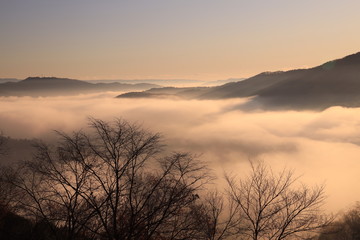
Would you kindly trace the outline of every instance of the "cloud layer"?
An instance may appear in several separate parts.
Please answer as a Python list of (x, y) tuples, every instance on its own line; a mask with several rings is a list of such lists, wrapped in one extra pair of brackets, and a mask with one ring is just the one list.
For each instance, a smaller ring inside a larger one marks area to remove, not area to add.
[(50, 138), (54, 136), (51, 130), (62, 130), (67, 132), (86, 127), (88, 116), (108, 120), (118, 117), (141, 124), (148, 130), (162, 133), (164, 140), (171, 150), (182, 150), (202, 154), (202, 159), (208, 161), (216, 170), (219, 176), (225, 171), (241, 175), (246, 174), (249, 159), (261, 159), (271, 164), (274, 169), (279, 169), (285, 166), (295, 169), (298, 174), (303, 176), (303, 181), (310, 184), (326, 184), (326, 190), (329, 197), (327, 208), (336, 211), (347, 207), (351, 204), (360, 199), (360, 190), (358, 186), (360, 178), (360, 109), (350, 109), (338, 107), (334, 107), (322, 112), (299, 112), (295, 111), (259, 112), (243, 112), (235, 109), (237, 105), (247, 100), (238, 99), (219, 101), (213, 101), (150, 99), (114, 99), (115, 93), (106, 93), (69, 97), (29, 98), (0, 98), (0, 127), (6, 135), (15, 138)]

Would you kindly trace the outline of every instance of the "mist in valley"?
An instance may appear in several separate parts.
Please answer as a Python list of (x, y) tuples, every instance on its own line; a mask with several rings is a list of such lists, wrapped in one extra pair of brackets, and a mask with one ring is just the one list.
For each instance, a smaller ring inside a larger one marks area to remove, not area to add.
[(4, 97), (0, 99), (0, 127), (5, 136), (16, 139), (31, 139), (36, 138), (51, 142), (57, 137), (53, 130), (59, 130), (68, 133), (81, 129), (86, 131), (89, 117), (110, 121), (119, 118), (135, 123), (152, 132), (159, 132), (162, 136), (162, 143), (167, 145), (168, 151), (187, 151), (197, 154), (213, 168), (217, 176), (219, 188), (224, 185), (223, 173), (245, 175), (249, 172), (249, 161), (262, 160), (276, 170), (286, 167), (294, 170), (304, 183), (311, 185), (318, 184), (325, 184), (328, 198), (325, 207), (328, 211), (337, 212), (347, 209), (360, 199), (360, 191), (358, 187), (360, 162), (360, 108), (331, 107), (321, 112), (311, 111), (253, 111), (249, 112), (238, 110), (237, 106), (249, 100), (247, 99), (209, 100), (148, 99), (116, 99), (114, 91), (98, 94), (90, 94), (66, 97)]

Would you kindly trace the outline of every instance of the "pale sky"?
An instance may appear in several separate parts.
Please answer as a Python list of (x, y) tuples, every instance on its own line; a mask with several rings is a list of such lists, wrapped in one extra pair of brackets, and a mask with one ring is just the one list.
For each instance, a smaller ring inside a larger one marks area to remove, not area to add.
[(264, 71), (271, 71), (310, 67), (360, 51), (360, 0), (354, 0), (225, 0), (57, 0), (0, 0), (0, 78), (12, 77), (23, 78), (30, 76), (52, 76), (85, 79), (117, 79), (178, 78), (211, 80), (241, 77), (248, 77)]

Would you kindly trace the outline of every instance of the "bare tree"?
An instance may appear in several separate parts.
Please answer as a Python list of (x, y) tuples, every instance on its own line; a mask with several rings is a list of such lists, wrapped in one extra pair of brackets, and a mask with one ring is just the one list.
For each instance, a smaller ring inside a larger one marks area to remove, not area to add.
[(85, 171), (75, 162), (58, 157), (61, 152), (53, 153), (44, 143), (39, 143), (36, 147), (38, 151), (34, 158), (34, 161), (26, 162), (19, 166), (16, 174), (7, 175), (7, 181), (22, 193), (20, 198), (16, 198), (18, 209), (26, 216), (32, 218), (37, 222), (41, 222), (49, 228), (57, 239), (74, 239), (82, 233), (84, 224), (89, 220), (91, 214), (86, 202), (81, 199), (79, 192), (84, 185)]
[[(54, 235), (61, 239), (91, 238), (104, 239), (194, 239), (198, 231), (196, 221), (190, 221), (197, 199), (197, 195), (212, 178), (205, 164), (189, 153), (175, 153), (165, 157), (161, 156), (162, 147), (159, 134), (152, 134), (133, 124), (120, 120), (110, 123), (95, 119), (90, 119), (91, 134), (80, 131), (70, 135), (59, 133), (60, 139), (56, 147), (50, 147), (42, 143), (38, 144), (34, 161), (26, 163), (16, 178), (11, 181), (16, 188), (22, 191), (24, 196), (19, 201), (23, 207), (23, 211), (36, 218), (46, 221), (53, 229)], [(58, 229), (62, 229), (62, 234), (57, 236)]]
[(233, 239), (234, 236), (237, 235), (236, 228), (239, 223), (239, 219), (237, 218), (238, 210), (238, 206), (229, 198), (225, 199), (224, 195), (216, 191), (212, 191), (214, 192), (209, 192), (204, 196), (202, 200), (198, 202), (196, 208), (194, 212), (195, 217), (194, 218), (197, 223), (199, 230), (202, 234), (198, 239), (211, 240), (216, 240)]
[(295, 182), (299, 178), (295, 178), (293, 171), (284, 170), (277, 174), (273, 173), (271, 169), (262, 162), (251, 164), (251, 174), (246, 178), (236, 182), (234, 178), (227, 177), (229, 189), (229, 194), (234, 202), (239, 208), (239, 216), (241, 224), (238, 225), (238, 232), (246, 239), (251, 239), (256, 240), (261, 239), (278, 240), (290, 238), (299, 238), (306, 234), (323, 227), (329, 223), (331, 219), (321, 214), (320, 208), (323, 204), (325, 199), (323, 186), (310, 188), (303, 184), (296, 186)]

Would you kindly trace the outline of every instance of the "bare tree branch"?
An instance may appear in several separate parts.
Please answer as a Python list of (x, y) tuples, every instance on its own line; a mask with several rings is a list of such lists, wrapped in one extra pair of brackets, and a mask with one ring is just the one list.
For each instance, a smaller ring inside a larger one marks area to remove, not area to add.
[(194, 212), (202, 204), (197, 204), (198, 193), (213, 179), (206, 165), (191, 154), (185, 153), (174, 153), (165, 157), (161, 157), (162, 147), (159, 134), (153, 134), (125, 121), (117, 119), (111, 123), (96, 119), (90, 119), (90, 132), (78, 131), (70, 135), (57, 131), (60, 139), (55, 147), (39, 142), (36, 146), (37, 151), (32, 162), (26, 162), (18, 172), (18, 176), (11, 181), (14, 186), (21, 191), (25, 197), (18, 200), (24, 213), (36, 219), (41, 219), (47, 222), (56, 229), (63, 229), (67, 239), (75, 239), (80, 236), (89, 238), (124, 239), (197, 239), (203, 232), (195, 221)]
[(238, 184), (233, 178), (226, 176), (229, 188), (228, 192), (234, 202), (240, 209), (239, 219), (242, 218), (238, 227), (238, 231), (247, 239), (251, 239), (255, 240), (260, 239), (278, 240), (298, 237), (300, 238), (302, 233), (317, 230), (325, 226), (331, 222), (332, 218), (327, 217), (321, 213), (321, 207), (325, 200), (323, 186), (310, 188), (305, 185), (298, 187), (294, 184), (298, 178), (294, 177), (294, 172), (285, 169), (276, 175), (262, 162), (251, 165), (251, 173), (249, 177), (241, 180)]

